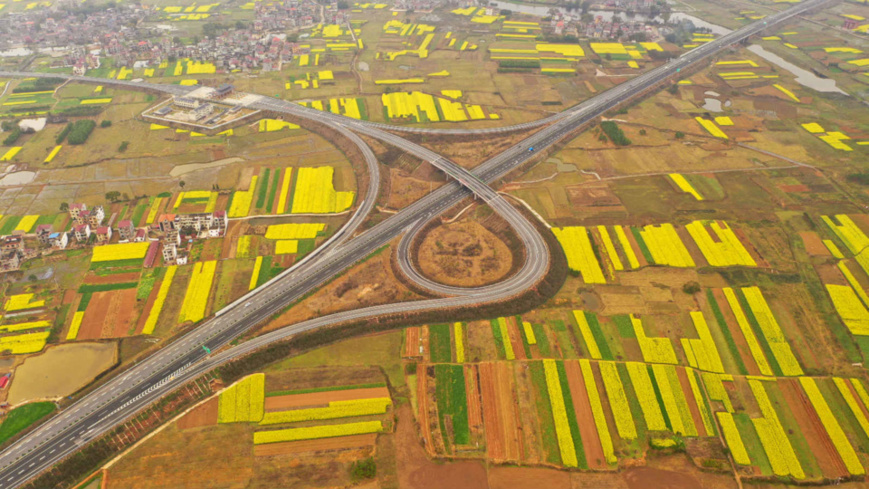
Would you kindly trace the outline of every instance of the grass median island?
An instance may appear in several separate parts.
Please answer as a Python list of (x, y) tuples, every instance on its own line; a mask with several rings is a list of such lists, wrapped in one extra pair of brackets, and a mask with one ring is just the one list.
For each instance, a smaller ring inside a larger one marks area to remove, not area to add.
[(52, 402), (37, 402), (21, 406), (10, 411), (0, 425), (0, 443), (3, 443), (44, 417), (50, 414), (56, 409), (56, 405)]

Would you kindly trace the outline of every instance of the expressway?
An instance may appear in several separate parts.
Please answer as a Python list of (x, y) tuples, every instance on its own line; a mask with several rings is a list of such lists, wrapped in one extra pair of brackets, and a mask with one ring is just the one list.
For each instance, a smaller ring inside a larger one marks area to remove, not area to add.
[[(508, 299), (534, 284), (535, 267), (511, 288), (490, 287), (482, 294), (387, 305), (335, 314), (285, 327), (208, 357), (201, 346), (207, 346), (214, 351), (268, 318), (419, 222), (434, 218), (471, 193), (468, 189), (453, 181), (362, 234), (348, 241), (353, 232), (340, 232), (334, 236), (343, 242), (324, 249), (316, 258), (263, 286), (129, 370), (108, 382), (0, 454), (0, 489), (18, 486), (169, 392), (215, 366), (270, 343), (304, 331), (355, 319), (441, 307), (454, 307)], [(628, 90), (619, 86), (579, 105), (553, 120), (551, 125), (475, 168), (471, 177), (462, 172), (453, 174), (459, 181), (470, 186), (483, 198), (492, 202), (482, 184), (499, 179), (535, 155), (529, 148), (542, 150), (611, 108), (711, 54), (767, 27), (759, 21), (710, 43), (631, 81)], [(281, 103), (267, 109), (315, 119), (314, 114), (326, 115), (332, 127), (339, 126), (366, 134), (378, 133), (375, 137), (395, 137), (399, 146), (410, 143), (381, 131), (379, 127), (287, 103)], [(822, 4), (826, 0), (811, 0), (764, 20), (770, 25)], [(436, 158), (431, 162), (449, 172), (455, 170), (451, 164)], [(374, 199), (366, 196), (364, 205), (373, 205)], [(303, 115), (299, 109), (312, 112)]]

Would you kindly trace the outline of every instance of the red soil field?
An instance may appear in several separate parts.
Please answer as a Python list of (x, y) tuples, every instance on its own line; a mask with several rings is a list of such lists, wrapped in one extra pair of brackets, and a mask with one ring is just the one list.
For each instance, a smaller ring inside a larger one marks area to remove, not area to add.
[(396, 462), (398, 477), (398, 487), (405, 489), (441, 489), (445, 488), (468, 489), (484, 489), (488, 487), (486, 469), (483, 463), (479, 461), (471, 461), (436, 463), (428, 458), (424, 449), (420, 446), (417, 433), (413, 425), (411, 411), (408, 405), (404, 404), (397, 410), (398, 418), (396, 430)]
[(112, 291), (114, 295), (104, 324), (103, 331), (111, 331), (110, 337), (124, 337), (128, 336), (136, 313), (136, 288), (134, 288)]
[(253, 452), (255, 456), (269, 456), (291, 454), (295, 454), (307, 452), (347, 449), (374, 446), (377, 437), (376, 433), (359, 435), (346, 436), (314, 440), (306, 440), (258, 445), (255, 445)]
[(425, 364), (421, 364), (418, 368), (417, 383), (417, 408), (418, 406), (417, 420), (422, 438), (427, 451), (430, 455), (434, 455), (434, 448), (428, 416), (427, 403), (427, 381), (426, 368)]
[(527, 359), (523, 343), (517, 323), (517, 322), (515, 317), (507, 317), (507, 326), (509, 337), (516, 359), (521, 360)]
[(722, 289), (713, 289), (713, 294), (728, 327), (740, 353), (742, 359), (749, 373), (753, 375), (762, 375), (751, 353), (745, 338), (731, 309), (727, 301)]
[(535, 488), (558, 489), (571, 489), (571, 480), (570, 473), (558, 470), (542, 468), (514, 467), (491, 467), (489, 470), (489, 489), (498, 489)]
[(801, 430), (813, 453), (824, 476), (829, 479), (844, 478), (850, 477), (848, 471), (831, 440), (813, 406), (796, 379), (780, 379), (778, 384), (787, 404), (800, 426)]
[(625, 471), (623, 477), (629, 489), (695, 489), (701, 487), (705, 487), (694, 475), (647, 467), (633, 467)]
[(87, 307), (77, 339), (95, 339), (128, 336), (130, 326), (136, 311), (136, 288), (125, 289), (94, 293)]
[[(706, 260), (699, 247), (684, 227), (676, 227), (677, 234), (684, 244), (687, 250), (698, 268), (708, 266), (708, 262)], [(707, 232), (713, 237), (713, 241), (715, 241), (717, 237), (711, 230), (707, 224), (706, 228)]]
[(483, 423), (482, 410), (477, 377), (477, 369), (475, 365), (464, 365), (464, 374), (466, 385), (466, 391), (467, 397), (469, 426), (472, 431), (479, 431), (483, 429)]
[(420, 333), (420, 327), (410, 327), (405, 329), (405, 343), (402, 358), (412, 358), (419, 357)]
[(607, 465), (598, 434), (581, 370), (579, 362), (575, 360), (564, 361), (565, 371), (570, 389), (583, 446), (589, 468), (602, 470), (607, 469)]
[(387, 387), (352, 389), (287, 395), (270, 397), (266, 397), (265, 402), (265, 411), (276, 411), (301, 408), (305, 407), (326, 406), (329, 402), (351, 400), (390, 397), (390, 395)]
[(198, 406), (177, 421), (177, 428), (184, 429), (195, 428), (205, 426), (209, 426), (217, 424), (218, 418), (218, 406), (219, 404), (218, 397), (215, 397)]
[(830, 252), (823, 243), (822, 240), (817, 233), (810, 231), (801, 231), (799, 234), (804, 244), (805, 249), (810, 255), (821, 256), (829, 256)]
[(480, 389), (482, 393), (482, 405), (487, 444), (487, 458), (496, 461), (519, 461), (521, 453), (518, 417), (514, 395), (513, 379), (510, 362), (500, 362), (496, 363), (483, 363), (479, 364), (480, 376)]
[(706, 436), (710, 435), (706, 431), (702, 416), (698, 408), (697, 402), (702, 402), (702, 400), (695, 400), (687, 375), (688, 374), (684, 367), (677, 367), (676, 370), (682, 391), (683, 392), (696, 429), (700, 437)]

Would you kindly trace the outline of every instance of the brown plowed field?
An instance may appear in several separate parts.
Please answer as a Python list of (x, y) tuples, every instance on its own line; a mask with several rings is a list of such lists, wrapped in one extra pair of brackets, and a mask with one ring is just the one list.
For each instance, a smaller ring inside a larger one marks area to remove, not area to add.
[(743, 361), (750, 375), (761, 375), (760, 371), (751, 353), (745, 338), (731, 309), (722, 290), (717, 288), (712, 290), (716, 301), (740, 353)]
[(94, 293), (86, 310), (77, 339), (93, 339), (128, 336), (129, 328), (136, 310), (136, 288)]
[(95, 275), (86, 275), (84, 282), (87, 284), (102, 284), (115, 283), (134, 282), (138, 282), (140, 277), (140, 272), (129, 272), (131, 273), (113, 274), (103, 276)]
[(489, 470), (489, 489), (513, 489), (524, 488), (567, 489), (571, 488), (571, 478), (569, 472), (545, 468), (511, 467), (491, 467)]
[(420, 355), (423, 358), (427, 358), (429, 353), (429, 330), (427, 325), (420, 328), (420, 335), (421, 351)]
[(799, 234), (804, 244), (805, 249), (810, 255), (823, 256), (829, 256), (830, 252), (823, 243), (822, 240), (817, 233), (810, 231), (801, 231)]
[(488, 487), (486, 469), (482, 461), (450, 461), (443, 463), (432, 461), (420, 445), (417, 437), (417, 433), (413, 425), (409, 405), (405, 404), (397, 409), (398, 419), (395, 438), (396, 442), (396, 466), (398, 477), (398, 487), (405, 489), (443, 489), (447, 488), (466, 489), (483, 489)]
[(186, 429), (214, 425), (218, 422), (218, 406), (219, 404), (218, 397), (214, 397), (201, 405), (195, 408), (178, 420), (177, 425), (178, 429)]
[(487, 458), (496, 461), (519, 461), (521, 454), (516, 410), (513, 395), (513, 383), (511, 365), (505, 361), (497, 363), (483, 363), (479, 365), (480, 375), (480, 389), (482, 393), (482, 406), (487, 445)]
[(466, 388), (468, 408), (468, 418), (471, 431), (481, 431), (483, 428), (483, 423), (482, 410), (478, 385), (478, 380), (477, 369), (475, 365), (464, 365), (464, 375), (466, 384)]
[(676, 370), (682, 391), (684, 395), (696, 429), (700, 437), (709, 435), (706, 431), (702, 416), (696, 403), (702, 400), (695, 400), (689, 381), (687, 377), (688, 374), (684, 367), (677, 367)]
[(787, 404), (800, 426), (802, 432), (813, 453), (824, 476), (829, 479), (844, 478), (849, 477), (848, 471), (831, 440), (814, 408), (796, 379), (780, 379), (778, 383), (781, 392)]
[(391, 397), (387, 387), (369, 388), (351, 389), (288, 395), (268, 397), (265, 400), (265, 411), (278, 411), (283, 410), (317, 406), (325, 406), (334, 401), (340, 401), (375, 398)]
[(108, 330), (112, 332), (110, 337), (124, 337), (129, 336), (130, 327), (132, 326), (136, 311), (136, 287), (133, 288), (113, 291), (113, 296), (104, 327), (104, 331)]
[(590, 469), (608, 469), (598, 434), (581, 370), (578, 360), (566, 360), (564, 364), (566, 373), (584, 450), (588, 464)]
[[(708, 266), (708, 263), (699, 247), (684, 227), (676, 227), (677, 234), (681, 239), (690, 255), (698, 268)], [(706, 225), (705, 227), (707, 232), (712, 237), (713, 241), (717, 241), (717, 235)]]
[(136, 288), (126, 289), (93, 293), (91, 300), (87, 307), (77, 339), (93, 339), (128, 336), (128, 332), (136, 310)]
[(429, 423), (427, 405), (427, 386), (428, 380), (426, 372), (427, 368), (425, 364), (418, 366), (417, 385), (417, 408), (418, 406), (417, 420), (422, 438), (427, 451), (431, 455), (433, 455), (434, 447)]
[(253, 452), (255, 456), (269, 456), (321, 451), (347, 449), (374, 446), (376, 440), (377, 434), (364, 434), (360, 435), (345, 436), (315, 440), (306, 440), (266, 444), (260, 445), (255, 445)]
[(402, 358), (414, 358), (419, 356), (420, 332), (420, 327), (409, 327), (405, 329), (405, 343)]
[(746, 235), (742, 229), (734, 228), (734, 233), (754, 260), (759, 268), (770, 268), (769, 264), (760, 254)]
[(515, 317), (508, 317), (507, 320), (509, 339), (511, 343), (516, 359), (521, 360), (528, 359), (524, 349), (524, 345)]

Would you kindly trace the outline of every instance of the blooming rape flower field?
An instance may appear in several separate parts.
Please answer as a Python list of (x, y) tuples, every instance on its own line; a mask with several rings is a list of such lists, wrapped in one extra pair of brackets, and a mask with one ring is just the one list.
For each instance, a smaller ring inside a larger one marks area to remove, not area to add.
[(4, 305), (4, 310), (10, 312), (28, 309), (43, 307), (45, 303), (45, 300), (32, 301), (35, 294), (31, 293), (10, 295), (7, 299)]
[(156, 298), (150, 310), (142, 331), (143, 334), (153, 334), (158, 320), (163, 307), (178, 266), (172, 265), (167, 268), (163, 278)]
[(392, 402), (390, 398), (373, 398), (354, 400), (329, 402), (328, 407), (323, 407), (270, 412), (266, 413), (260, 422), (260, 425), (268, 425), (290, 423), (317, 420), (323, 420), (370, 415), (384, 414)]
[(265, 376), (262, 372), (249, 376), (226, 389), (220, 394), (218, 406), (218, 423), (251, 422), (260, 422), (264, 416), (265, 382)]
[(567, 257), (569, 267), (573, 270), (579, 271), (582, 275), (583, 279), (586, 283), (602, 284), (606, 282), (603, 272), (598, 261), (593, 252), (591, 242), (585, 227), (579, 226), (572, 226), (574, 227), (552, 228), (552, 230), (564, 250)]
[(322, 214), (343, 212), (352, 206), (355, 196), (355, 192), (349, 191), (335, 191), (333, 184), (334, 167), (329, 166), (313, 168), (305, 167), (298, 169), (291, 208), (293, 214), (311, 213)]
[(91, 261), (92, 263), (139, 259), (143, 259), (151, 243), (145, 242), (137, 243), (124, 243), (112, 244), (95, 247)]
[(197, 262), (194, 267), (181, 309), (179, 317), (179, 321), (183, 322), (186, 321), (197, 322), (203, 319), (205, 315), (212, 284), (217, 265), (217, 261), (208, 261), (204, 262)]

